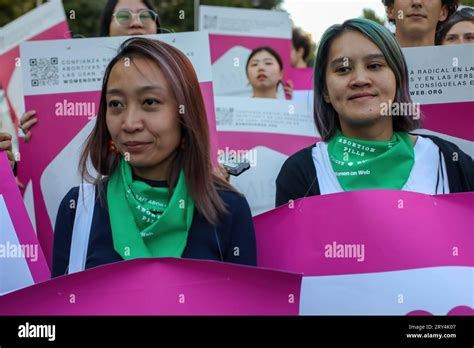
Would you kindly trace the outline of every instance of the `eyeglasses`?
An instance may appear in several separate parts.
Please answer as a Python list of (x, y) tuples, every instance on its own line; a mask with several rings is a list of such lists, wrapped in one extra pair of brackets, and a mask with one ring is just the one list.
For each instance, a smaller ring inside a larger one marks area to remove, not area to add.
[(144, 9), (137, 12), (138, 13), (133, 13), (132, 11), (127, 9), (122, 9), (124, 10), (120, 10), (113, 14), (116, 23), (120, 26), (128, 27), (133, 21), (136, 16), (144, 27), (148, 27), (152, 25), (156, 22), (157, 17), (157, 13), (153, 11), (148, 9)]

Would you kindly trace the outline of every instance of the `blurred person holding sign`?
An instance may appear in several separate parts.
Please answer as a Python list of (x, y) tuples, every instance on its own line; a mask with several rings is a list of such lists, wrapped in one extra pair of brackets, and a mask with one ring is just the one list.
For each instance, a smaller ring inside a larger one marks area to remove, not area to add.
[(440, 27), (437, 32), (436, 39), (436, 44), (439, 45), (466, 44), (470, 44), (474, 43), (474, 9), (471, 7), (464, 7), (448, 18)]
[(399, 45), (388, 29), (373, 21), (361, 19), (351, 19), (340, 25), (334, 25), (325, 32), (321, 40), (316, 57), (315, 80), (314, 119), (322, 141), (298, 152), (288, 158), (283, 165), (276, 181), (276, 206), (282, 205), (301, 197), (356, 190), (383, 189), (405, 190), (427, 194), (437, 194), (474, 191), (474, 165), (472, 159), (455, 145), (436, 136), (420, 135), (408, 133), (421, 127), (421, 115), (416, 103), (412, 102), (409, 91), (407, 65)]

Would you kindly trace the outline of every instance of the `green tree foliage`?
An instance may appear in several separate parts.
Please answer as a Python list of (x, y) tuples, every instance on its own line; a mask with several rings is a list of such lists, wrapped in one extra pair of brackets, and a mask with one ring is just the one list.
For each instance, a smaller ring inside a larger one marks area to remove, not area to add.
[(0, 27), (5, 25), (24, 14), (32, 9), (36, 6), (36, 0), (25, 0), (21, 1), (11, 0), (0, 0)]

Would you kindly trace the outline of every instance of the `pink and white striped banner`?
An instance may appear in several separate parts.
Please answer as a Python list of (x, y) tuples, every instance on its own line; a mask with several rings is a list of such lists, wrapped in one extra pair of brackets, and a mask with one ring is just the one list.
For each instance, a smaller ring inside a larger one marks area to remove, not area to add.
[(28, 216), (24, 205), (9, 162), (5, 152), (0, 152), (0, 295), (49, 279), (50, 275), (49, 269), (42, 251)]

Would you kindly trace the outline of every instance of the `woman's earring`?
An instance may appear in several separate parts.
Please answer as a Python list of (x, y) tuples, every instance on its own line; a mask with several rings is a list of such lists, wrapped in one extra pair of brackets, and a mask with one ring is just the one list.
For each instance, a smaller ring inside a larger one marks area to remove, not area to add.
[(112, 140), (109, 140), (109, 151), (113, 152), (114, 153), (119, 153), (118, 149)]

